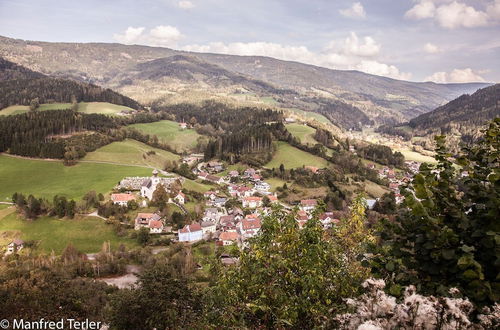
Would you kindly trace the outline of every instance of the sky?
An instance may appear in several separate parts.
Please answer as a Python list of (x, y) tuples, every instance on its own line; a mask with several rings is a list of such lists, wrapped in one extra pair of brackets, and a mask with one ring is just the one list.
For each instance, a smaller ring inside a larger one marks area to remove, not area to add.
[(356, 70), (403, 80), (446, 82), (500, 82), (500, 0), (249, 0), (65, 0), (0, 0), (0, 35), (20, 39), (59, 42), (114, 42), (168, 47), (183, 50), (241, 55), (259, 55), (301, 62), (336, 69)]

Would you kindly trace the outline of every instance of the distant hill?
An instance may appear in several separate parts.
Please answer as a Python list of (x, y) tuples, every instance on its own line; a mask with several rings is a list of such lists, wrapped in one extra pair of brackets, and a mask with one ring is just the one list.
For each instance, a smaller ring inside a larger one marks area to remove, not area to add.
[(15, 79), (22, 79), (41, 78), (46, 76), (42, 74), (31, 70), (15, 63), (6, 60), (0, 57), (0, 81), (10, 80)]
[(0, 110), (12, 105), (29, 105), (32, 99), (38, 98), (39, 103), (53, 103), (90, 102), (106, 102), (129, 107), (135, 109), (141, 109), (142, 107), (139, 103), (132, 99), (111, 90), (87, 83), (67, 79), (53, 78), (44, 75), (40, 73), (35, 72), (16, 64), (0, 58), (0, 75), (3, 79), (0, 80)]
[[(305, 64), (257, 56), (237, 56), (186, 52), (159, 47), (98, 43), (54, 43), (22, 40), (0, 37), (0, 56), (38, 72), (54, 76), (88, 82), (108, 87), (143, 102), (187, 102), (197, 97), (202, 98), (222, 97), (255, 102), (282, 108), (294, 108), (321, 113), (346, 129), (370, 122), (377, 124), (390, 124), (404, 122), (441, 105), (465, 93), (470, 93), (489, 85), (484, 83), (468, 84), (451, 84), (419, 83), (396, 80), (355, 71), (334, 70)], [(334, 120), (351, 111), (337, 112), (348, 108), (342, 104), (351, 105), (355, 114), (344, 123)], [(334, 103), (342, 106), (327, 106)]]
[(479, 90), (471, 95), (465, 94), (454, 100), (430, 112), (421, 115), (409, 121), (409, 125), (417, 135), (442, 132), (445, 133), (456, 130), (462, 134), (466, 134), (477, 129), (493, 118), (500, 116), (500, 84), (496, 84)]

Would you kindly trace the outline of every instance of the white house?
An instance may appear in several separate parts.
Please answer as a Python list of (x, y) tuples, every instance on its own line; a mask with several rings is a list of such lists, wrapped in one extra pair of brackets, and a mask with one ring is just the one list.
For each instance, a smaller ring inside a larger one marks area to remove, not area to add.
[(307, 199), (309, 200), (301, 200), (299, 208), (304, 211), (309, 212), (315, 209), (316, 205), (317, 205), (317, 201), (312, 199)]
[(141, 187), (141, 196), (150, 200), (152, 200), (153, 194), (157, 187), (161, 182), (161, 178), (157, 176), (159, 172), (155, 169), (152, 174), (154, 175), (150, 178), (146, 179), (143, 183)]
[(244, 197), (242, 203), (243, 207), (247, 208), (251, 208), (254, 209), (262, 206), (262, 198), (260, 197), (256, 197), (252, 196), (250, 197)]
[(185, 194), (180, 191), (179, 192), (174, 198), (175, 201), (180, 204), (183, 205), (185, 204), (186, 198)]
[(204, 237), (210, 233), (212, 233), (212, 234), (216, 232), (216, 226), (215, 222), (209, 221), (205, 221), (201, 222), (202, 233)]
[(132, 194), (120, 193), (116, 193), (118, 194), (113, 194), (111, 195), (111, 199), (113, 203), (114, 204), (122, 206), (127, 206), (129, 202), (136, 199), (134, 195)]
[(20, 251), (24, 246), (24, 241), (23, 241), (19, 239), (15, 239), (10, 243), (8, 244), (7, 248), (7, 252), (10, 253), (14, 253)]
[(164, 229), (164, 225), (162, 221), (160, 220), (152, 220), (150, 221), (149, 222), (149, 226), (150, 234), (162, 233)]
[(255, 189), (260, 192), (263, 193), (264, 193), (270, 190), (271, 188), (271, 187), (268, 183), (263, 181), (260, 181), (255, 184)]
[(219, 237), (219, 241), (221, 241), (223, 246), (226, 246), (231, 245), (238, 242), (239, 236), (240, 235), (236, 232), (222, 232)]
[[(161, 220), (161, 216), (155, 213), (138, 213), (137, 218), (136, 216), (135, 222), (134, 229), (137, 230), (144, 227), (150, 229), (150, 233), (162, 232), (163, 230), (163, 223)], [(161, 226), (160, 226), (158, 222), (160, 222)], [(160, 230), (159, 232), (160, 228), (161, 227), (161, 232)]]
[(261, 222), (259, 217), (255, 214), (249, 214), (239, 223), (239, 227), (240, 231), (243, 236), (243, 237), (247, 238), (255, 236), (260, 230), (261, 226)]
[(178, 232), (178, 238), (179, 242), (192, 242), (200, 240), (203, 238), (203, 233), (201, 225), (197, 223), (194, 223), (190, 225), (187, 225)]

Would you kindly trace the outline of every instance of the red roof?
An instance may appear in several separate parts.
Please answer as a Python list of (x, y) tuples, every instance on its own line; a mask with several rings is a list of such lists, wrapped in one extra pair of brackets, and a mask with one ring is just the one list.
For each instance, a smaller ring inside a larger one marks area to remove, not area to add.
[(244, 200), (249, 202), (254, 201), (256, 201), (257, 202), (262, 200), (262, 198), (260, 197), (250, 196), (252, 197), (245, 197)]
[(146, 219), (152, 218), (155, 214), (156, 213), (138, 213), (137, 218)]
[(305, 166), (306, 169), (309, 170), (314, 173), (317, 173), (319, 169), (318, 167), (310, 166)]
[(156, 220), (151, 220), (149, 223), (149, 227), (152, 228), (158, 229), (163, 227), (163, 225), (162, 221)]
[(187, 225), (179, 231), (182, 233), (187, 233), (191, 232), (200, 231), (202, 230), (201, 225), (197, 223), (194, 223), (190, 225)]
[(222, 232), (219, 237), (219, 240), (224, 241), (234, 241), (238, 239), (239, 238), (239, 234), (236, 232)]
[(269, 195), (268, 197), (270, 201), (275, 202), (273, 201), (278, 201), (278, 200), (277, 196), (273, 195)]
[(119, 193), (115, 194), (112, 194), (111, 196), (111, 200), (115, 202), (127, 202), (133, 200), (135, 200), (135, 196), (132, 194)]
[(256, 229), (261, 228), (261, 223), (260, 219), (256, 218), (257, 219), (246, 219), (242, 220), (242, 229), (246, 231), (247, 230)]

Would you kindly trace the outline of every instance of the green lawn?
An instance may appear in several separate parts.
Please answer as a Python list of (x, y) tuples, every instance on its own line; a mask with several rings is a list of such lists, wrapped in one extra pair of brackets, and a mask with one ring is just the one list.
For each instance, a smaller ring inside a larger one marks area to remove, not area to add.
[(203, 193), (212, 189), (214, 187), (209, 185), (208, 185), (197, 182), (193, 180), (188, 179), (185, 179), (184, 183), (183, 181), (183, 188), (190, 190), (192, 190), (198, 192)]
[[(133, 109), (125, 106), (117, 105), (105, 102), (80, 102), (78, 105), (78, 111), (85, 113), (93, 113), (113, 115), (121, 111), (133, 111)], [(28, 112), (30, 106), (14, 105), (0, 110), (0, 115), (13, 115)], [(71, 108), (71, 103), (49, 103), (45, 104), (41, 104), (37, 110), (38, 111), (54, 110), (67, 109)]]
[[(135, 140), (127, 139), (126, 140), (112, 143), (87, 154), (82, 161), (99, 161), (123, 164), (132, 165), (138, 165), (151, 166), (157, 168), (163, 169), (166, 161), (180, 160), (179, 156), (167, 151), (151, 147)], [(156, 154), (147, 155), (147, 151), (154, 151)]]
[(168, 144), (180, 152), (190, 150), (196, 146), (198, 137), (200, 136), (195, 130), (189, 129), (181, 130), (178, 123), (167, 120), (151, 123), (136, 124), (128, 126), (135, 128), (144, 133), (157, 136), (163, 142)]
[(318, 157), (294, 147), (289, 144), (281, 141), (277, 143), (277, 150), (273, 158), (270, 162), (265, 165), (265, 167), (270, 168), (278, 168), (282, 164), (288, 169), (292, 168), (296, 168), (304, 166), (315, 166), (321, 168), (325, 167), (329, 164), (325, 159)]
[(131, 166), (123, 166), (106, 164), (82, 163), (68, 167), (57, 161), (29, 160), (0, 155), (0, 201), (4, 201), (9, 200), (14, 192), (20, 192), (26, 194), (33, 194), (38, 197), (52, 198), (56, 194), (62, 195), (70, 198), (81, 199), (86, 192), (92, 190), (104, 193), (109, 191), (123, 178), (129, 176), (151, 176), (151, 169)]
[(137, 246), (135, 241), (125, 237), (119, 237), (115, 234), (112, 226), (106, 224), (102, 219), (94, 217), (87, 217), (71, 219), (58, 219), (50, 217), (42, 217), (34, 221), (29, 221), (21, 219), (15, 211), (0, 219), (0, 235), (4, 237), (15, 237), (20, 238), (26, 241), (30, 240), (34, 240), (39, 242), (38, 248), (45, 252), (50, 253), (53, 249), (56, 254), (60, 254), (65, 247), (71, 243), (80, 251), (86, 253), (97, 252), (101, 249), (103, 242), (110, 242), (113, 249), (116, 249), (121, 243), (130, 248)]
[(402, 149), (400, 150), (399, 150), (403, 155), (407, 161), (413, 161), (422, 162), (420, 163), (426, 162), (432, 164), (438, 163), (437, 162), (433, 157), (427, 156), (417, 152), (406, 149)]
[(286, 127), (289, 132), (295, 137), (299, 139), (302, 144), (310, 144), (314, 145), (318, 143), (313, 137), (316, 131), (317, 130), (313, 128), (306, 125), (294, 123), (292, 124), (287, 124)]

